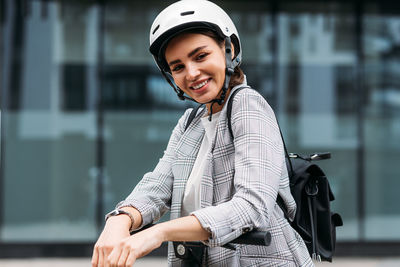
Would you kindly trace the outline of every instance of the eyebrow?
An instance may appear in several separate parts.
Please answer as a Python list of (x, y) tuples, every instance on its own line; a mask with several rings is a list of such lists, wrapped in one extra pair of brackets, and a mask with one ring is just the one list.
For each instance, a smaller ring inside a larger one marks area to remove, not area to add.
[[(188, 56), (189, 57), (191, 57), (199, 51), (207, 47), (207, 45), (203, 46), (201, 46), (196, 48), (189, 53)], [(173, 65), (182, 61), (178, 59), (179, 60), (175, 60), (168, 63), (169, 66)]]

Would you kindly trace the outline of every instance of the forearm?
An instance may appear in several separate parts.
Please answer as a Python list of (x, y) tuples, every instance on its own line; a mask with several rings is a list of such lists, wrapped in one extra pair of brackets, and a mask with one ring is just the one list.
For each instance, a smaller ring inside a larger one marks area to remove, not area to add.
[(198, 220), (195, 216), (187, 216), (180, 218), (176, 219), (162, 223), (157, 224), (155, 227), (159, 230), (161, 235), (162, 235), (163, 241), (198, 241), (207, 240), (211, 234), (203, 228)]

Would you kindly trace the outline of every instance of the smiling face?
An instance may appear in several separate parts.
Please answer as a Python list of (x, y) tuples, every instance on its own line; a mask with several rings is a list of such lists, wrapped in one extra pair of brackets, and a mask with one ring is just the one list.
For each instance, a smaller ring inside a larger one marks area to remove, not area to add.
[[(225, 79), (225, 54), (223, 48), (212, 38), (206, 35), (198, 33), (185, 33), (173, 38), (169, 43), (165, 51), (165, 59), (170, 68), (172, 76), (177, 86), (183, 90), (188, 95), (200, 103), (206, 103), (218, 97)], [(221, 106), (215, 106), (215, 108), (221, 109)]]

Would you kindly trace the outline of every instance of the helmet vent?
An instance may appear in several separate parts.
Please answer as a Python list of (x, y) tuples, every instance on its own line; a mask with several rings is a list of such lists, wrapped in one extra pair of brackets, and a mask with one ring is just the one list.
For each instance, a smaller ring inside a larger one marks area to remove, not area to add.
[(195, 13), (195, 11), (185, 11), (187, 12), (183, 12), (182, 11), (181, 16), (191, 15)]
[(160, 27), (160, 25), (157, 25), (155, 29), (153, 30), (152, 34), (156, 34), (155, 33)]

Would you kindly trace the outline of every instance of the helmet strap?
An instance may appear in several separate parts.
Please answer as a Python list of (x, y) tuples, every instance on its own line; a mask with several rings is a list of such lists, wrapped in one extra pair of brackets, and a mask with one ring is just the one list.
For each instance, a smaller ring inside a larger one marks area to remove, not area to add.
[(185, 96), (183, 90), (178, 87), (175, 83), (170, 73), (167, 72), (163, 70), (161, 70), (161, 72), (164, 77), (170, 85), (173, 88), (177, 95), (179, 99), (185, 101), (183, 100), (188, 100), (193, 101), (197, 103), (198, 103), (197, 101), (192, 98)]

